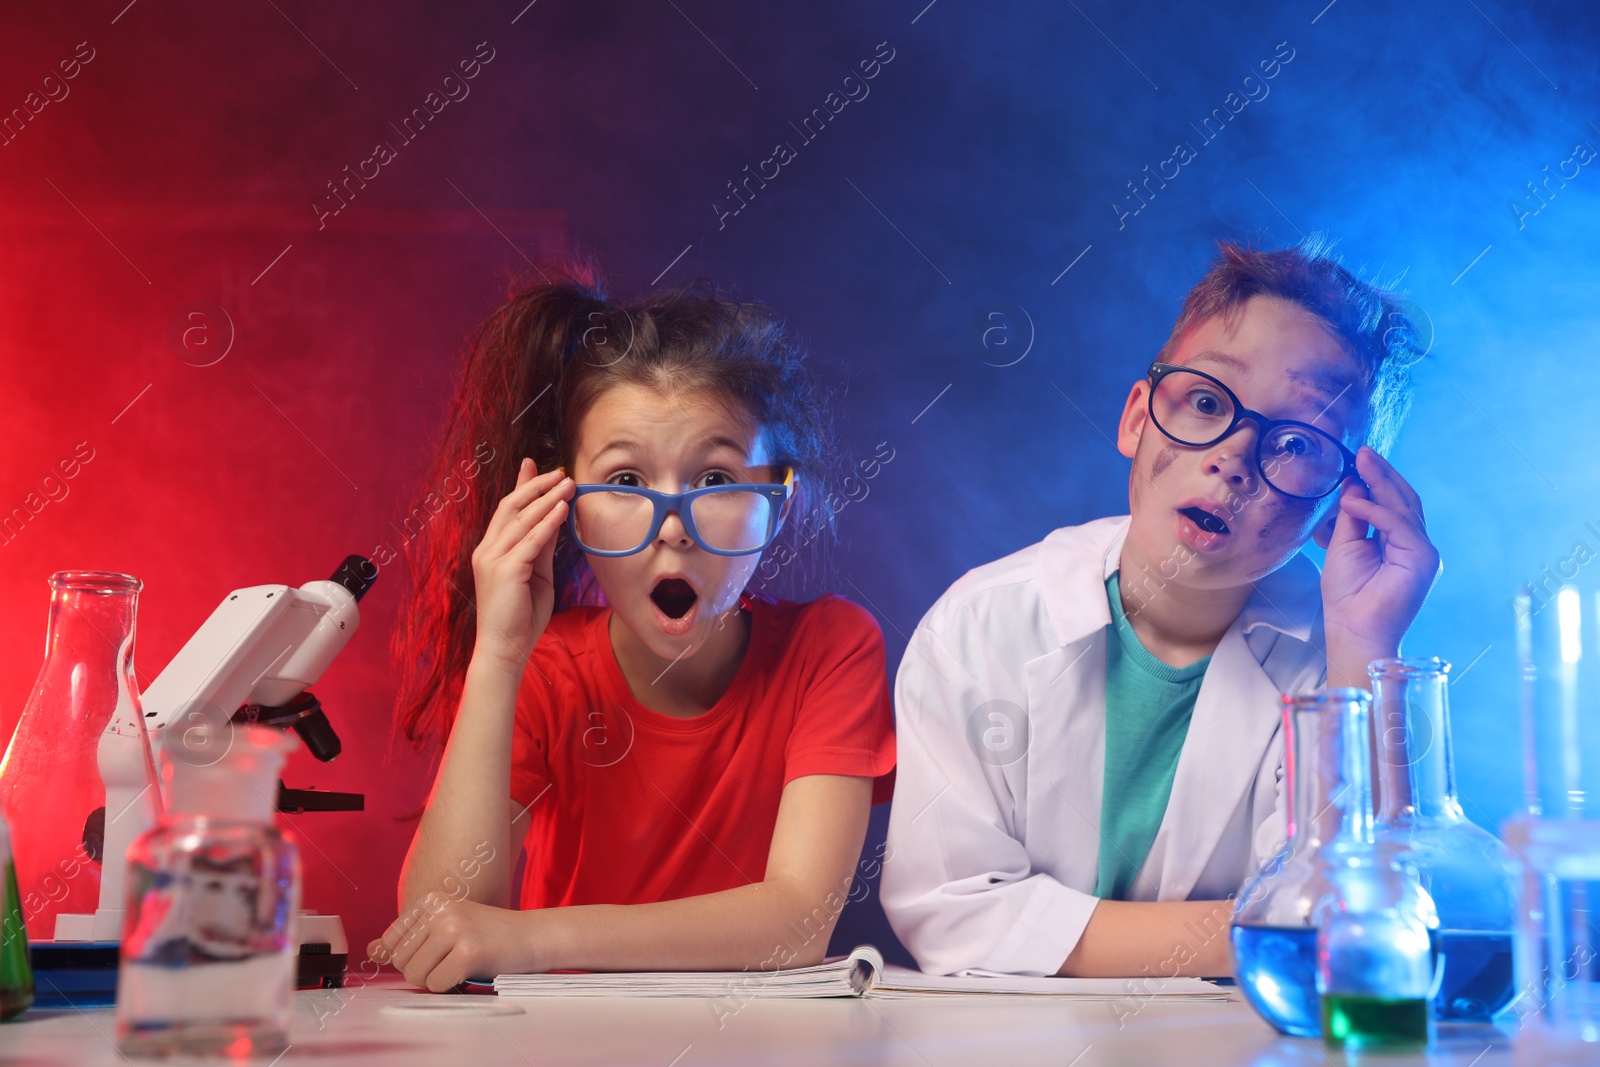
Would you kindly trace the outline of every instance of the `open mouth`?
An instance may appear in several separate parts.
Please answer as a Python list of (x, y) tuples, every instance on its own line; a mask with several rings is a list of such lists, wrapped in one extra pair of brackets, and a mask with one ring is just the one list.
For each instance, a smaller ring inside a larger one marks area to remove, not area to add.
[(676, 578), (667, 578), (658, 582), (650, 594), (651, 599), (662, 613), (670, 619), (681, 619), (691, 611), (697, 599), (697, 594), (687, 581)]
[(1218, 535), (1230, 533), (1227, 525), (1221, 518), (1200, 508), (1191, 506), (1179, 509), (1179, 513), (1187, 518), (1203, 531)]

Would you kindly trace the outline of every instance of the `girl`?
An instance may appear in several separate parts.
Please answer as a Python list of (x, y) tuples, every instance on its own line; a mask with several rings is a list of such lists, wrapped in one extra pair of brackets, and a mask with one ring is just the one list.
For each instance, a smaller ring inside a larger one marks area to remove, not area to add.
[[(471, 350), (437, 461), (442, 472), (467, 451), (491, 457), (454, 509), (443, 511), (416, 567), (416, 605), (396, 635), (402, 659), (402, 719), (412, 740), (448, 733), (443, 760), (400, 878), (400, 916), (368, 951), (429, 990), (446, 991), (470, 976), (553, 970), (698, 970), (789, 967), (819, 963), (847, 895), (872, 803), (888, 799), (895, 753), (881, 633), (867, 611), (832, 595), (805, 604), (768, 599), (744, 588), (805, 487), (820, 480), (826, 443), (821, 408), (795, 349), (770, 311), (694, 285), (623, 307), (603, 296), (593, 268), (579, 268), (517, 294), (490, 319)], [(513, 875), (524, 847), (527, 861), (518, 897)]]

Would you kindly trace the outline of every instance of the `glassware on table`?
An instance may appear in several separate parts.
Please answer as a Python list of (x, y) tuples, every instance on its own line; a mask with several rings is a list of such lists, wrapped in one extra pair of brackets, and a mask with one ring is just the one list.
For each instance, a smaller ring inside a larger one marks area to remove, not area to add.
[(1317, 927), (1317, 983), (1324, 1040), (1332, 1048), (1398, 1051), (1425, 1047), (1433, 1037), (1432, 1000), (1435, 982), (1434, 930), (1438, 923), (1433, 901), (1423, 886), (1409, 854), (1389, 843), (1338, 842), (1328, 848), (1333, 888), (1313, 911)]
[(1378, 795), (1377, 842), (1406, 850), (1438, 913), (1438, 951), (1443, 957), (1443, 982), (1433, 1002), (1434, 1017), (1442, 1021), (1487, 1022), (1510, 1003), (1515, 993), (1512, 946), (1518, 873), (1510, 852), (1501, 841), (1466, 818), (1457, 796), (1447, 694), (1449, 663), (1437, 658), (1380, 659), (1370, 664), (1377, 754)]
[(1316, 986), (1317, 927), (1313, 910), (1334, 888), (1329, 850), (1336, 845), (1371, 846), (1373, 829), (1369, 739), (1369, 694), (1362, 689), (1340, 688), (1283, 698), (1284, 786), (1289, 799), (1285, 843), (1244, 885), (1234, 903), (1230, 939), (1235, 977), (1253, 1008), (1279, 1032), (1312, 1038), (1321, 1034), (1321, 1008)]
[[(11, 821), (12, 841), (24, 922), (36, 941), (69, 936), (77, 941), (94, 936), (89, 929), (59, 930), (57, 916), (93, 919), (100, 903), (101, 857), (107, 848), (126, 848), (134, 819), (107, 818), (104, 771), (127, 772), (149, 785), (156, 781), (133, 668), (137, 598), (143, 582), (131, 575), (81, 570), (59, 572), (50, 577), (51, 601), (44, 662), (0, 766), (0, 804)], [(130, 790), (152, 823), (159, 812), (160, 798), (156, 788)]]
[(1523, 586), (1514, 602), (1521, 683), (1526, 810), (1503, 826), (1507, 843), (1523, 864), (1515, 958), (1518, 998), (1513, 1007), (1517, 1020), (1514, 1054), (1517, 1064), (1550, 1067), (1600, 1063), (1600, 863), (1600, 591), (1564, 586), (1556, 590)]
[(172, 730), (163, 734), (162, 772), (170, 793), (170, 810), (161, 824), (137, 838), (128, 851), (128, 897), (122, 940), (116, 1011), (118, 1049), (126, 1055), (180, 1055), (275, 1056), (287, 1048), (298, 942), (295, 927), (301, 888), (300, 859), (294, 839), (274, 826), (278, 774), (287, 752), (298, 746), (294, 736), (268, 727), (205, 723), (175, 738)]
[(0, 812), (0, 1020), (10, 1019), (24, 1012), (34, 1001), (35, 989), (14, 864), (11, 855), (8, 822)]

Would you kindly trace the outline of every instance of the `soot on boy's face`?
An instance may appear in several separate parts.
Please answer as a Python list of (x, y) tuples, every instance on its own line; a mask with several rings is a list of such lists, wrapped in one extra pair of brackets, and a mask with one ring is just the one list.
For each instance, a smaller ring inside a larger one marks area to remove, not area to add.
[[(1149, 419), (1151, 384), (1147, 378), (1133, 385), (1119, 425), (1118, 450), (1133, 460), (1129, 486), (1131, 521), (1122, 566), (1145, 565), (1168, 579), (1196, 589), (1237, 587), (1272, 572), (1294, 555), (1316, 531), (1320, 544), (1337, 502), (1338, 490), (1319, 500), (1297, 499), (1276, 491), (1263, 480), (1256, 456), (1260, 428), (1252, 419), (1241, 422), (1229, 436), (1208, 446), (1183, 445), (1164, 435)], [(1188, 330), (1164, 361), (1202, 371), (1225, 383), (1245, 406), (1275, 419), (1295, 420), (1323, 429), (1353, 450), (1364, 438), (1371, 418), (1364, 366), (1325, 324), (1295, 302), (1258, 294), (1226, 314), (1206, 319)]]

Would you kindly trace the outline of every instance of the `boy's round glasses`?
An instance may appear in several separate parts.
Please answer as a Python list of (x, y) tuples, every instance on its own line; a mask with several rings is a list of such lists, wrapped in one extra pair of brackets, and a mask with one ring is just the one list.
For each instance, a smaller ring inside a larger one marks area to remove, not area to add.
[(794, 471), (786, 467), (783, 483), (740, 483), (712, 486), (671, 494), (640, 487), (599, 484), (577, 484), (568, 517), (568, 530), (584, 553), (607, 557), (628, 556), (644, 550), (657, 536), (668, 513), (677, 513), (689, 537), (701, 548), (715, 555), (736, 556), (763, 551), (776, 535), (785, 505), (794, 490)]
[(1177, 443), (1192, 446), (1209, 446), (1231, 435), (1242, 421), (1251, 420), (1258, 424), (1255, 465), (1268, 485), (1283, 495), (1303, 499), (1319, 499), (1336, 490), (1345, 478), (1356, 474), (1356, 455), (1334, 436), (1303, 422), (1271, 419), (1259, 412), (1246, 408), (1228, 386), (1204, 372), (1157, 361), (1148, 370), (1150, 381), (1149, 412), (1158, 430)]

